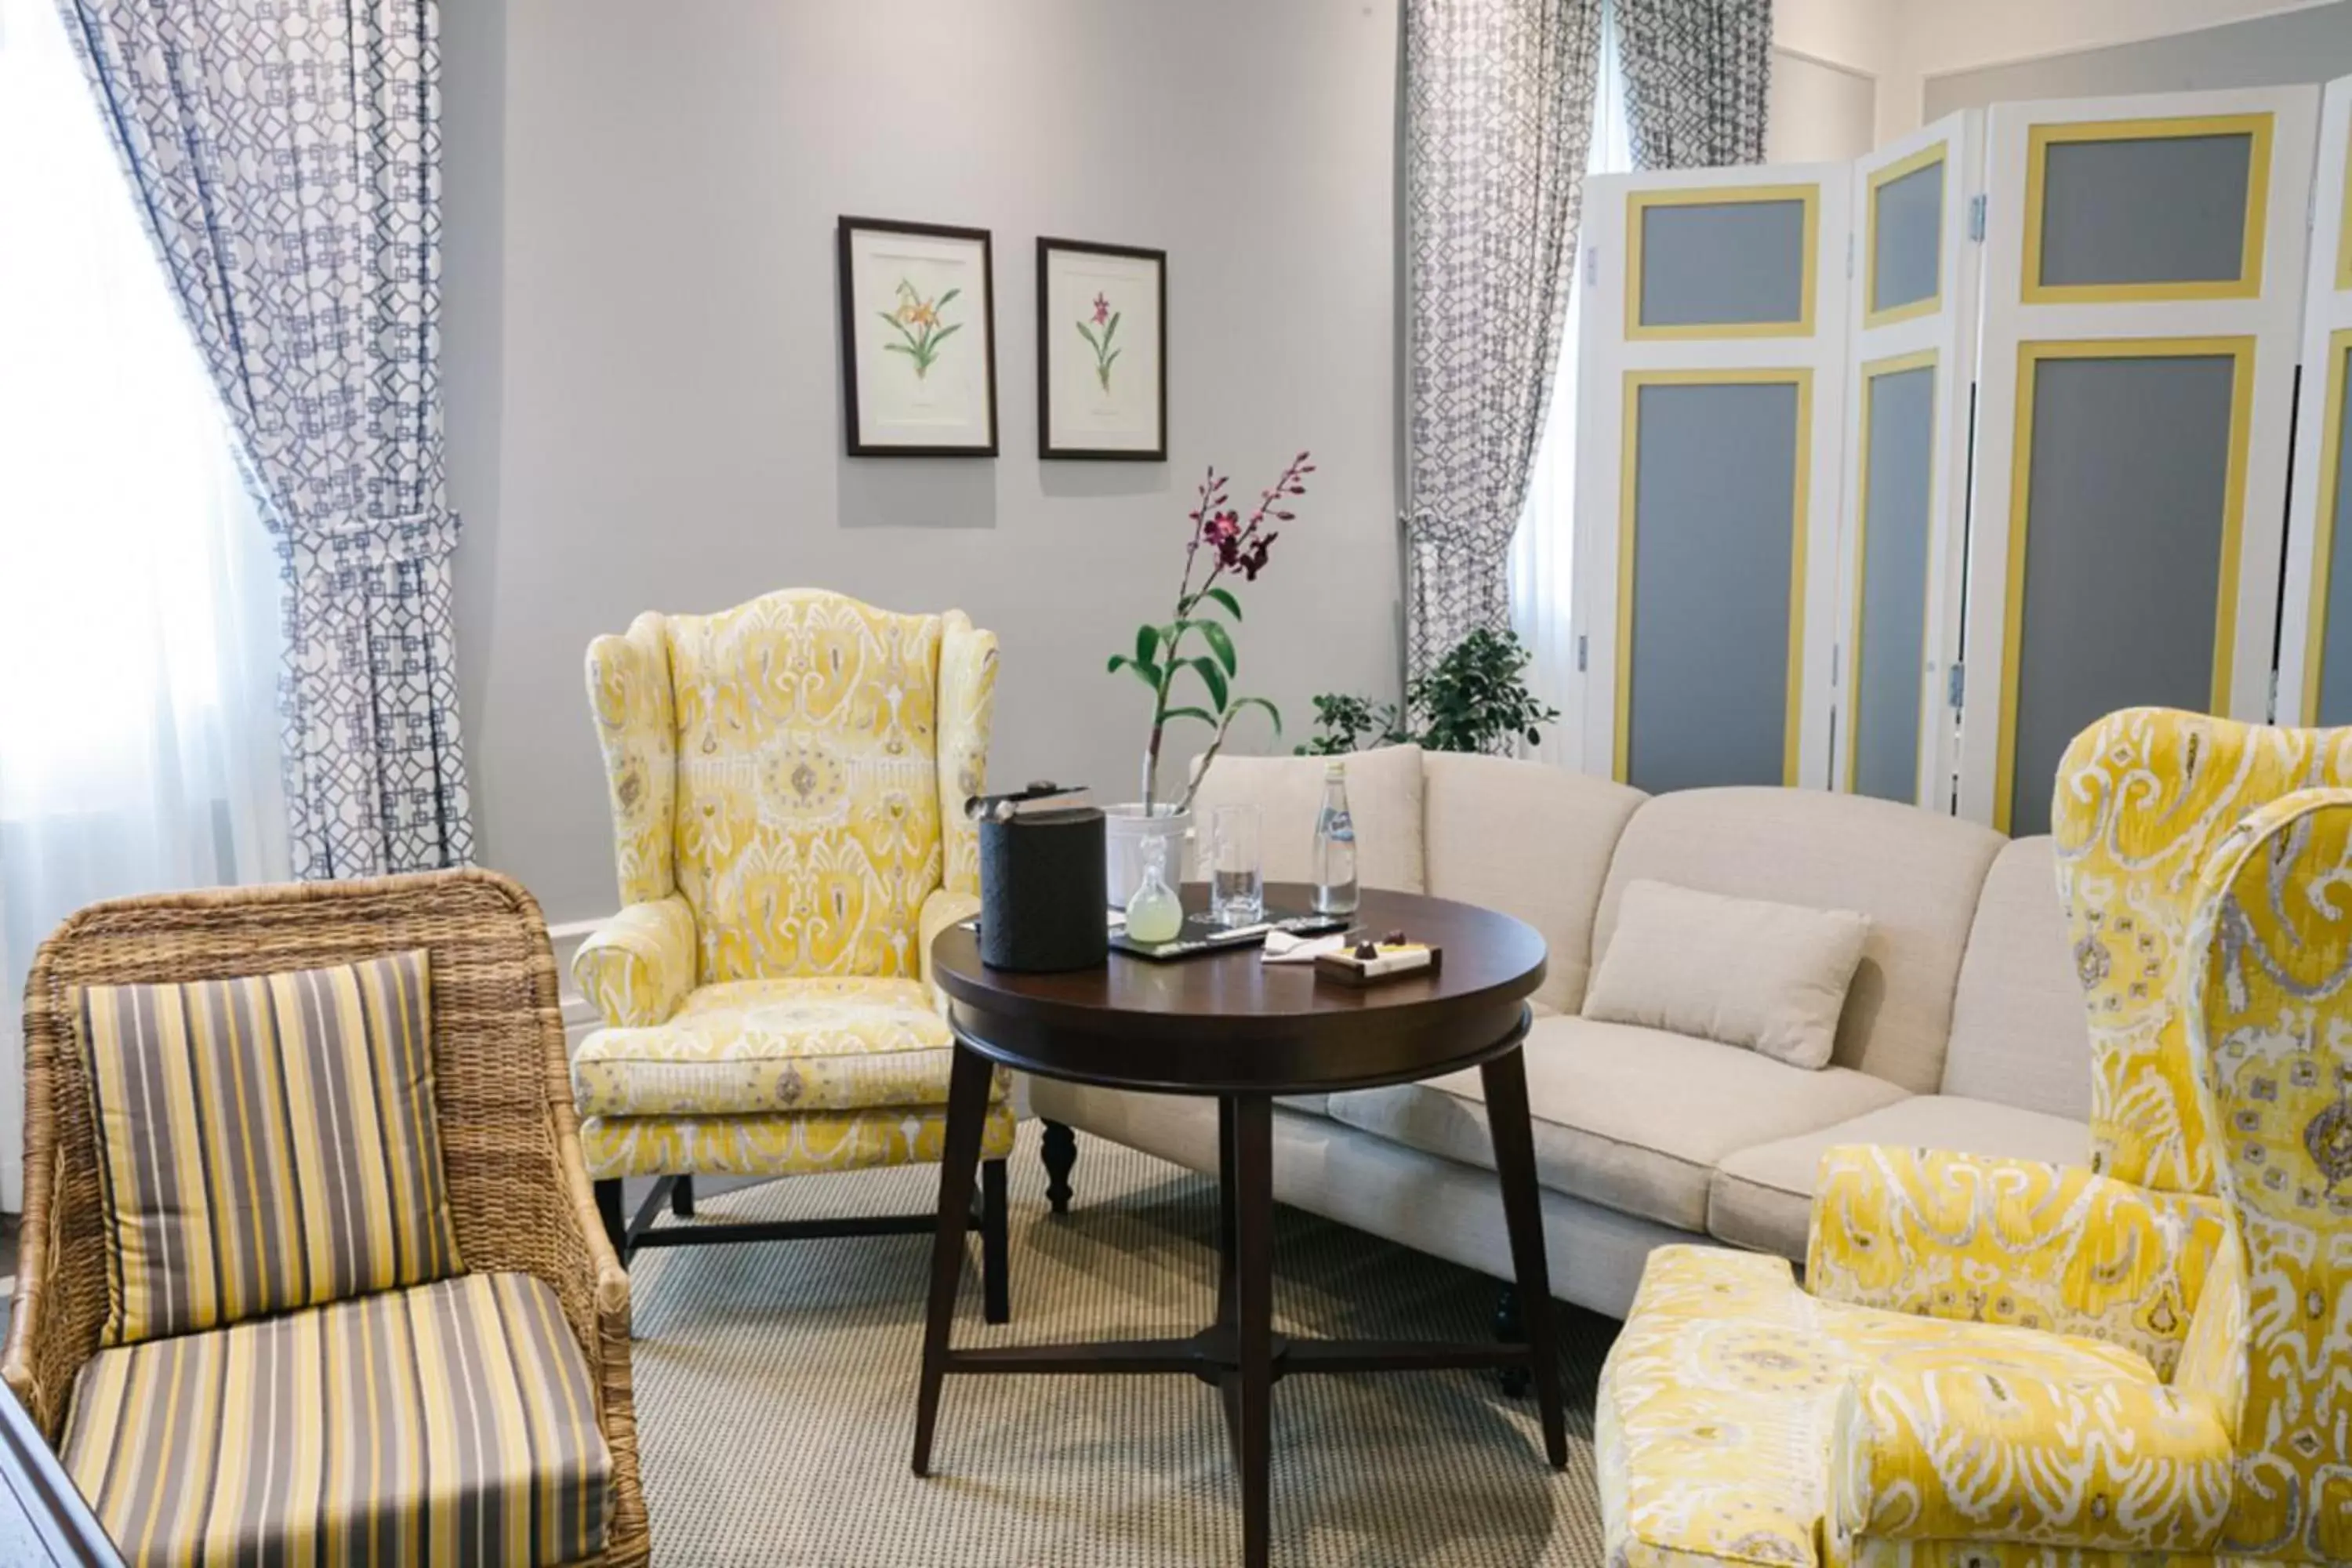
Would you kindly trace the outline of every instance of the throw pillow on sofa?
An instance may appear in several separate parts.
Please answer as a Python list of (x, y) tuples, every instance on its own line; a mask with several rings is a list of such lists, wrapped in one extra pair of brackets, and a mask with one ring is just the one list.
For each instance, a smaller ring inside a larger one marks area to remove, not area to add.
[(1845, 997), (1861, 959), (1872, 922), (1864, 914), (1726, 896), (1636, 879), (1624, 887), (1613, 934), (1595, 971), (1582, 1011), (1586, 1018), (1658, 1028), (1751, 1049), (1793, 1067), (1817, 1070), (1829, 1064)]

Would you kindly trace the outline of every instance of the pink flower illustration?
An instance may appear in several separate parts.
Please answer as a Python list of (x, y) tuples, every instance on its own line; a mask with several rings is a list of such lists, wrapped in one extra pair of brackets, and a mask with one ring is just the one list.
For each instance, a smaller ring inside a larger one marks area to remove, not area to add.
[(1110, 305), (1106, 294), (1098, 291), (1094, 302), (1094, 308), (1092, 320), (1095, 325), (1102, 325), (1108, 322), (1110, 313)]

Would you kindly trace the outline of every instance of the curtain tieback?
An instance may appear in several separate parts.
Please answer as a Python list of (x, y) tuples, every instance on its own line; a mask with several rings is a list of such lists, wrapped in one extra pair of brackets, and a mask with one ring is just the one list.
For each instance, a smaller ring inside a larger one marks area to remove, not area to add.
[(1404, 514), (1405, 532), (1410, 542), (1465, 557), (1473, 563), (1491, 563), (1507, 556), (1513, 531), (1506, 531), (1497, 538), (1486, 531), (1461, 522), (1443, 521), (1433, 513), (1425, 512)]
[(438, 510), (378, 518), (344, 518), (323, 525), (297, 529), (286, 547), (294, 580), (306, 589), (323, 586), (333, 580), (357, 574), (374, 574), (408, 565), (445, 563), (455, 552), (461, 530), (460, 519), (453, 511)]

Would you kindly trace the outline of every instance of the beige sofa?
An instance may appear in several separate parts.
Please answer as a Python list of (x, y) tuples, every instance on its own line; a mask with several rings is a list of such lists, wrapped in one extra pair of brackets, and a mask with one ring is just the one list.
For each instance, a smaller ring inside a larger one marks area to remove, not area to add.
[[(2049, 839), (2008, 839), (1982, 826), (1895, 804), (1812, 791), (1732, 787), (1659, 795), (1537, 764), (1397, 747), (1350, 758), (1349, 790), (1365, 884), (1412, 889), (1510, 911), (1543, 932), (1550, 962), (1525, 1050), (1553, 1289), (1559, 1298), (1622, 1317), (1652, 1247), (1700, 1236), (1801, 1260), (1818, 1155), (1833, 1143), (1882, 1142), (2077, 1163), (2087, 1155), (2089, 1043), (2058, 907)], [(1832, 1066), (1808, 1072), (1738, 1047), (1577, 1016), (1591, 970), (1608, 945), (1620, 889), (1642, 877), (1738, 897), (1865, 912), (1874, 926), (1842, 1016)], [(1428, 1082), (1286, 1102), (1276, 1119), (1275, 1174), (1278, 1199), (1496, 1276), (1511, 1270), (1475, 1070)], [(1214, 1102), (1034, 1080), (1030, 1101), (1036, 1114), (1208, 1172), (1216, 1161)], [(1200, 806), (1245, 799), (1261, 805), (1268, 878), (1304, 880), (1321, 773), (1317, 759), (1223, 759), (1203, 783)], [(1083, 1154), (1074, 1182), (1084, 1203)]]

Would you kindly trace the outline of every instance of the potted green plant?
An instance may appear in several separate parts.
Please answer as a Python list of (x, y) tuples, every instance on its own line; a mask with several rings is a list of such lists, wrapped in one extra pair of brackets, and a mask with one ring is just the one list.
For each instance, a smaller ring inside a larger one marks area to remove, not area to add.
[(1521, 739), (1530, 745), (1539, 743), (1541, 727), (1559, 719), (1558, 711), (1536, 699), (1524, 683), (1524, 670), (1531, 657), (1511, 631), (1479, 628), (1467, 635), (1407, 689), (1407, 710), (1423, 721), (1418, 731), (1409, 728), (1394, 705), (1349, 694), (1321, 694), (1314, 699), (1319, 733), (1295, 749), (1300, 754), (1340, 754), (1373, 745), (1416, 743), (1428, 750), (1508, 753)]
[[(1160, 838), (1171, 879), (1179, 874), (1194, 791), (1237, 717), (1246, 709), (1262, 709), (1279, 735), (1281, 717), (1272, 701), (1234, 691), (1238, 662), (1232, 631), (1243, 619), (1233, 581), (1254, 582), (1266, 565), (1277, 529), (1296, 517), (1284, 502), (1306, 493), (1306, 478), (1315, 468), (1302, 451), (1264, 492), (1246, 521), (1228, 500), (1228, 480), (1212, 468), (1201, 485), (1190, 528), (1180, 586), (1169, 619), (1139, 625), (1131, 650), (1109, 657), (1108, 671), (1129, 673), (1151, 693), (1151, 718), (1142, 760), (1139, 800), (1106, 807), (1107, 891), (1110, 904), (1121, 908), (1142, 875), (1142, 840)], [(1160, 763), (1168, 727), (1179, 721), (1201, 724), (1212, 731), (1181, 791), (1171, 802), (1159, 788)]]

